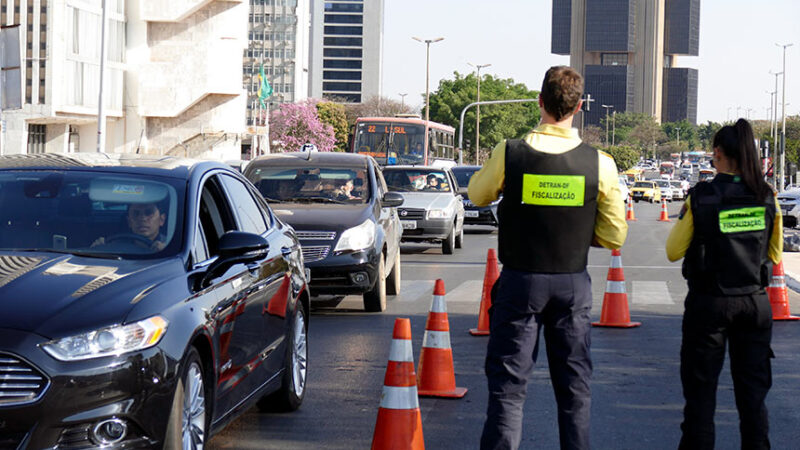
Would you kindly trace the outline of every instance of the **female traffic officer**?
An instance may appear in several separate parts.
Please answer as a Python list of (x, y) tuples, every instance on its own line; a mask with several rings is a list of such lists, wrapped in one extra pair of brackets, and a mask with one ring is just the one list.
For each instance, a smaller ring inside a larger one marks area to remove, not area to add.
[(729, 348), (736, 403), (740, 418), (741, 445), (743, 449), (769, 449), (767, 412), (765, 398), (771, 385), (770, 347), (772, 319), (771, 307), (765, 289), (771, 274), (771, 263), (780, 263), (782, 251), (782, 221), (773, 191), (763, 178), (750, 124), (742, 118), (735, 125), (722, 127), (713, 138), (713, 163), (719, 174), (710, 182), (700, 182), (690, 192), (676, 224), (671, 231), (666, 244), (667, 256), (672, 262), (684, 257), (683, 274), (689, 283), (682, 326), (681, 375), (685, 404), (680, 449), (714, 449), (714, 414), (718, 376), (723, 365), (726, 340)]

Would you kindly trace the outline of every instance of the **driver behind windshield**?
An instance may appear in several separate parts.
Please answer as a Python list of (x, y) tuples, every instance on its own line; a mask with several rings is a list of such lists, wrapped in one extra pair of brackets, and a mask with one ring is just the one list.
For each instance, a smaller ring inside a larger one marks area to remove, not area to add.
[[(141, 240), (133, 240), (137, 246), (149, 248), (154, 251), (160, 251), (164, 249), (166, 245), (166, 236), (160, 232), (161, 227), (163, 226), (166, 220), (166, 213), (161, 211), (157, 203), (133, 203), (128, 206), (127, 215), (127, 223), (128, 227), (133, 234), (142, 238)], [(92, 243), (91, 247), (106, 244), (106, 237), (100, 237)], [(109, 239), (111, 241), (116, 239)]]

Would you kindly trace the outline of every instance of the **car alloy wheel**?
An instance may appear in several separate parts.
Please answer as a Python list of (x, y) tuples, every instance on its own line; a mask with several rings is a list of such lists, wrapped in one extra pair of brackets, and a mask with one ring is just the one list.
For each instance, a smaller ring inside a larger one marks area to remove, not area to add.
[(307, 370), (307, 339), (304, 315), (302, 311), (298, 311), (294, 324), (293, 340), (291, 360), (292, 380), (292, 385), (294, 393), (296, 397), (302, 398), (305, 389)]
[(184, 380), (184, 393), (182, 423), (182, 441), (184, 450), (199, 450), (203, 448), (205, 441), (205, 427), (206, 423), (205, 406), (205, 388), (203, 380), (203, 373), (198, 361), (192, 361), (186, 374)]

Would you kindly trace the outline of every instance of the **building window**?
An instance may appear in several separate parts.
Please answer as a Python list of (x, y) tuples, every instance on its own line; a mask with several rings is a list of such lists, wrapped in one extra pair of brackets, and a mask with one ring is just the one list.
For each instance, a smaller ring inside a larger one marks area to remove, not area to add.
[(361, 80), (362, 75), (361, 71), (323, 71), (323, 80)]
[(361, 92), (361, 83), (337, 82), (323, 82), (323, 91), (333, 91), (356, 92)]
[(333, 37), (325, 37), (323, 44), (333, 46), (346, 46), (359, 47), (363, 45), (363, 38)]
[(362, 49), (352, 49), (330, 48), (325, 48), (323, 51), (323, 57), (354, 57), (358, 58), (362, 57)]
[(602, 65), (606, 66), (619, 65), (628, 65), (628, 53), (601, 53)]
[(324, 23), (330, 23), (353, 24), (363, 24), (363, 15), (341, 15), (325, 14), (324, 17)]
[(352, 35), (363, 36), (363, 27), (357, 26), (324, 26), (324, 34), (329, 35)]
[(38, 154), (45, 153), (46, 133), (46, 125), (40, 124), (28, 124), (28, 133), (27, 150), (28, 154)]
[(328, 94), (322, 96), (325, 98), (334, 101), (338, 102), (361, 103), (361, 94)]
[(362, 60), (345, 60), (323, 59), (323, 68), (330, 69), (362, 69)]
[(324, 6), (325, 12), (363, 12), (363, 4), (354, 4), (334, 3), (326, 2)]

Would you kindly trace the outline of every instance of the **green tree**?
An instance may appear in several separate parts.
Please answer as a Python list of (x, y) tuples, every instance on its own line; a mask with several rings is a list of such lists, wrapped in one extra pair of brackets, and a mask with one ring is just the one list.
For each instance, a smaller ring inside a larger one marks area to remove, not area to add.
[(723, 125), (715, 122), (710, 121), (705, 124), (698, 126), (698, 131), (699, 149), (706, 152), (711, 152), (712, 148), (713, 137), (716, 133)]
[[(650, 116), (646, 114), (640, 113), (626, 112), (608, 116), (609, 123), (608, 127), (610, 135), (613, 129), (614, 138), (614, 142), (619, 143), (626, 143), (630, 134), (634, 128), (641, 124), (648, 123), (655, 123), (654, 119)], [(600, 122), (600, 128), (605, 131), (606, 127), (606, 117), (603, 115)]]
[(597, 148), (601, 147), (604, 143), (605, 136), (604, 132), (601, 128), (596, 126), (591, 125), (586, 127), (585, 126), (581, 137), (583, 142), (589, 145), (593, 146)]
[(640, 155), (639, 149), (625, 145), (621, 145), (617, 146), (613, 146), (601, 149), (613, 157), (618, 170), (618, 171), (622, 172), (634, 166), (639, 161)]
[(328, 101), (321, 101), (316, 104), (317, 112), (321, 122), (330, 125), (333, 129), (336, 142), (334, 151), (343, 152), (347, 150), (349, 128), (346, 116), (344, 105)]
[(678, 122), (668, 122), (662, 123), (662, 129), (666, 135), (669, 141), (673, 141), (676, 143), (676, 147), (682, 148), (681, 144), (685, 143), (688, 150), (694, 150), (700, 147), (696, 125), (691, 124), (688, 120), (684, 119)]
[[(480, 149), (491, 148), (504, 139), (521, 137), (536, 126), (540, 118), (540, 111), (536, 102), (485, 106), (481, 108), (480, 139)], [(477, 78), (475, 74), (463, 75), (454, 71), (454, 78), (441, 81), (436, 91), (430, 94), (430, 119), (459, 129), (459, 119), (463, 108), (477, 100)], [(497, 78), (491, 75), (484, 75), (481, 79), (481, 101), (520, 99), (534, 99), (538, 97), (538, 91), (531, 90), (526, 86), (511, 79)], [(465, 149), (464, 159), (468, 161), (474, 160), (474, 146), (476, 111), (474, 106), (466, 113), (464, 121), (464, 141), (472, 140), (472, 148)], [(455, 136), (458, 143), (459, 136)]]

